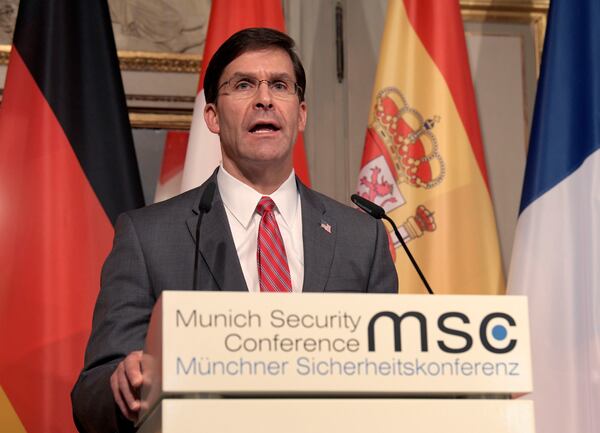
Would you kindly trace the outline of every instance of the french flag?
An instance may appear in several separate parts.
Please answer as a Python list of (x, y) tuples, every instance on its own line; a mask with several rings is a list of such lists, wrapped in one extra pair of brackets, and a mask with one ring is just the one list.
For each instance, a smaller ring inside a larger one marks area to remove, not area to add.
[(508, 290), (509, 294), (526, 294), (529, 298), (534, 376), (534, 399), (537, 431), (547, 433), (591, 433), (600, 431), (600, 27), (600, 2), (596, 0), (553, 0), (550, 6), (547, 29), (519, 217), (510, 270)]

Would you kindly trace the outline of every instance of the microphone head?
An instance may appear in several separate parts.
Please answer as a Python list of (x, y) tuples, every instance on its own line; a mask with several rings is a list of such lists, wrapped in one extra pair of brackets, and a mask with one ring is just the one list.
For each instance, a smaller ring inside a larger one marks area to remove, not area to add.
[(210, 182), (212, 183), (207, 184), (201, 197), (200, 202), (198, 208), (201, 213), (206, 213), (211, 210), (213, 198), (216, 187), (215, 182)]
[(352, 202), (354, 203), (361, 209), (376, 219), (380, 219), (385, 216), (385, 212), (383, 208), (357, 194), (353, 194), (351, 197)]

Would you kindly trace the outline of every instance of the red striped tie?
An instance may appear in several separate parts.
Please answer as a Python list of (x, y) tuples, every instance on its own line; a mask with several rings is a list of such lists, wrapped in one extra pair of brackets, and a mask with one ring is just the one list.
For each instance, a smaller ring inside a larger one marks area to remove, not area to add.
[(257, 206), (256, 211), (262, 216), (258, 232), (257, 251), (257, 259), (260, 289), (261, 292), (292, 292), (290, 273), (283, 240), (273, 211), (275, 204), (271, 198), (263, 196)]

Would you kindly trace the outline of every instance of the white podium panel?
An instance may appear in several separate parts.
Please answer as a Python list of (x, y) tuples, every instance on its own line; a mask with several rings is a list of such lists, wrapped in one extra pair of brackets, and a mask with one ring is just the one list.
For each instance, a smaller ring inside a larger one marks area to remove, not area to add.
[(439, 432), (450, 433), (534, 433), (533, 404), (528, 400), (478, 400), (372, 399), (163, 399), (150, 415), (138, 433), (305, 433), (390, 433), (394, 432), (429, 433)]
[(527, 298), (508, 296), (460, 296), (333, 294), (259, 294), (224, 292), (184, 292), (166, 291), (157, 303), (151, 320), (143, 362), (144, 375), (147, 382), (142, 395), (145, 410), (152, 408), (160, 398), (212, 395), (333, 396), (440, 396), (462, 394), (521, 394), (530, 392), (532, 388)]

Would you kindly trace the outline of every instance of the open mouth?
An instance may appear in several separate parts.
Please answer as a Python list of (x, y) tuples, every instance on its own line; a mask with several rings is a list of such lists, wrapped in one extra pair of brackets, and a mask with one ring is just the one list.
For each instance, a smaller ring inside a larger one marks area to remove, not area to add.
[(280, 130), (280, 128), (277, 124), (268, 122), (258, 122), (250, 128), (249, 132), (252, 133), (261, 133), (276, 132)]

